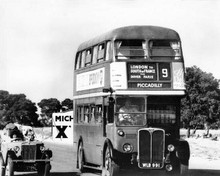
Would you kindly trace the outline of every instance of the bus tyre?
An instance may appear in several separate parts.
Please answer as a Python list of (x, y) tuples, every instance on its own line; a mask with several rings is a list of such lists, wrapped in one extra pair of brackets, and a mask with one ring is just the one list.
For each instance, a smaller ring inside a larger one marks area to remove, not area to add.
[(102, 176), (113, 176), (117, 175), (117, 174), (119, 170), (119, 166), (113, 161), (112, 156), (112, 152), (113, 152), (111, 147), (107, 147), (106, 151), (105, 152), (104, 161), (102, 171)]
[(180, 164), (180, 175), (182, 175), (187, 176), (188, 174), (188, 165)]
[(0, 176), (5, 176), (5, 174), (4, 161), (2, 155), (0, 153)]
[(85, 171), (84, 164), (85, 164), (84, 153), (82, 143), (80, 143), (77, 153), (78, 161), (78, 167), (81, 173), (83, 173)]
[(14, 176), (14, 164), (11, 157), (9, 156), (7, 160), (6, 170), (6, 174), (4, 175), (9, 176)]

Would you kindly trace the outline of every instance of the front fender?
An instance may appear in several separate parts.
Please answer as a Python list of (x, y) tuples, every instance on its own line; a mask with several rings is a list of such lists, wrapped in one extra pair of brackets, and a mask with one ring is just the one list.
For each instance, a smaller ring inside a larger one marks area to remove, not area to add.
[(48, 149), (49, 150), (44, 151), (45, 157), (48, 159), (52, 158), (53, 155), (52, 151)]
[(15, 152), (11, 150), (8, 150), (6, 157), (5, 163), (4, 164), (6, 165), (8, 161), (8, 158), (11, 158), (12, 160), (17, 158)]
[(178, 143), (176, 151), (176, 155), (179, 159), (182, 164), (187, 165), (188, 165), (188, 164), (190, 157), (190, 147), (188, 142), (184, 140), (180, 140)]
[(115, 160), (115, 156), (113, 146), (110, 140), (108, 139), (106, 139), (103, 146), (102, 153), (103, 162), (104, 162), (104, 158), (105, 152), (108, 146), (109, 147), (113, 150), (112, 151), (111, 155), (113, 160)]

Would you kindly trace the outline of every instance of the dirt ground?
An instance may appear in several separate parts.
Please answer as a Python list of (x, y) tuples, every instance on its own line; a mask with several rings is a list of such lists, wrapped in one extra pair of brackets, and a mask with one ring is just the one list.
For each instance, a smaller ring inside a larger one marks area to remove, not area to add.
[(191, 152), (190, 158), (190, 162), (189, 167), (192, 169), (205, 169), (220, 170), (220, 130), (212, 130), (210, 131), (211, 137), (205, 138), (204, 139), (203, 134), (205, 134), (205, 131), (203, 130), (199, 130), (189, 138), (186, 138), (183, 134), (185, 133), (186, 135), (186, 131), (182, 129), (181, 133), (184, 139), (188, 141), (190, 145), (190, 154)]

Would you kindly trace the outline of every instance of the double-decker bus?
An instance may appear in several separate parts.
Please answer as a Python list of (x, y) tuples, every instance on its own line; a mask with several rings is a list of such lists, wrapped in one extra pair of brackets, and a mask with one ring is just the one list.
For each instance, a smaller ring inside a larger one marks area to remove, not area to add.
[(74, 141), (77, 149), (77, 167), (82, 172), (87, 168), (94, 168), (102, 170), (102, 175), (107, 175), (114, 176), (120, 169), (129, 168), (145, 171), (150, 170), (163, 170), (169, 173), (187, 173), (190, 153), (188, 143), (180, 138), (180, 100), (185, 95), (184, 64), (180, 38), (177, 32), (168, 28), (153, 26), (128, 26), (115, 29), (109, 32), (81, 44), (78, 49), (76, 54), (74, 68)]

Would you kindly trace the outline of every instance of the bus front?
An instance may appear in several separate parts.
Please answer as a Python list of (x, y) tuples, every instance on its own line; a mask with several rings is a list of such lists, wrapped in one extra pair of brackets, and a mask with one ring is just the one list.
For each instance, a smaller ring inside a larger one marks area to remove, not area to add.
[[(116, 135), (113, 135), (111, 125), (106, 126), (107, 135), (111, 139), (114, 150), (114, 154), (115, 161), (120, 167), (133, 166), (142, 169), (163, 169), (170, 173), (177, 172), (183, 173), (187, 170), (189, 158), (189, 146), (187, 142), (180, 139), (179, 128), (180, 130), (180, 104), (181, 98), (185, 95), (184, 64), (180, 40), (179, 38), (167, 38), (163, 37), (158, 39), (154, 38), (136, 39), (115, 39), (113, 43), (114, 49), (114, 61), (110, 65), (110, 83), (113, 90), (109, 104), (108, 114), (112, 114), (114, 117)], [(104, 167), (108, 168), (107, 163)]]

